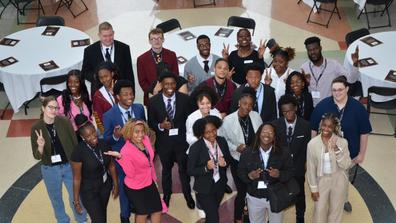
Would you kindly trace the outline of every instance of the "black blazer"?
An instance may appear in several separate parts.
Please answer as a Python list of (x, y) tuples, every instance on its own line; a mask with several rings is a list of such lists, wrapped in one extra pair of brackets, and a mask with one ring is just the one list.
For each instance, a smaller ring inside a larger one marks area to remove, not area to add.
[[(298, 115), (307, 121), (310, 121), (310, 118), (314, 108), (313, 105), (313, 101), (311, 93), (307, 92), (303, 92), (301, 96), (301, 99), (297, 99), (297, 101), (299, 105), (297, 111), (297, 115)], [(300, 105), (303, 104), (304, 114), (301, 114), (301, 110)], [(292, 96), (294, 95), (292, 94), (291, 94)]]
[[(307, 145), (311, 138), (311, 134), (310, 123), (300, 117), (297, 117), (296, 125), (295, 126), (293, 136), (290, 145), (289, 150), (292, 156), (294, 170), (296, 176), (305, 176), (306, 169), (305, 168), (306, 161)], [(282, 147), (288, 147), (287, 138), (287, 133), (285, 119), (282, 117), (272, 122), (276, 127), (276, 132), (277, 140), (276, 142)]]
[(259, 168), (264, 168), (260, 158), (260, 150), (249, 147), (242, 153), (239, 161), (238, 170), (238, 175), (242, 181), (247, 184), (247, 192), (252, 196), (260, 198), (267, 197), (268, 193), (267, 189), (258, 189), (258, 182), (263, 180), (267, 182), (267, 184), (272, 185), (278, 182), (284, 183), (294, 176), (293, 164), (291, 156), (287, 148), (278, 147), (278, 150), (276, 151), (272, 148), (267, 164), (267, 168), (271, 167), (279, 170), (280, 172), (279, 178), (274, 178), (270, 177), (267, 171), (262, 172), (261, 177), (252, 181), (248, 176), (250, 172)]
[[(113, 63), (117, 65), (119, 73), (118, 79), (124, 79), (132, 81), (134, 87), (135, 86), (134, 81), (134, 73), (133, 73), (130, 49), (128, 45), (119, 41), (114, 40), (114, 59)], [(104, 61), (103, 55), (101, 51), (101, 45), (99, 40), (91, 45), (85, 48), (82, 69), (82, 73), (85, 79), (91, 82), (92, 85), (97, 84), (94, 82), (99, 82), (99, 80), (94, 80), (94, 75), (96, 68), (100, 63)], [(97, 86), (92, 86), (91, 90), (96, 90)]]
[(157, 140), (156, 141), (156, 147), (159, 153), (161, 149), (169, 149), (174, 147), (185, 151), (188, 147), (188, 143), (186, 141), (186, 120), (191, 111), (190, 97), (187, 95), (176, 91), (176, 109), (173, 121), (173, 128), (178, 128), (178, 136), (169, 136), (169, 130), (165, 130), (161, 131), (158, 127), (159, 123), (163, 122), (167, 116), (166, 106), (163, 100), (163, 95), (164, 94), (160, 93), (150, 98), (148, 110), (148, 123), (151, 129), (153, 129), (156, 133)]
[[(211, 190), (214, 185), (213, 174), (213, 170), (206, 171), (205, 168), (210, 158), (207, 147), (203, 139), (201, 138), (192, 145), (189, 150), (187, 165), (187, 171), (188, 175), (193, 176), (195, 179), (193, 188), (196, 192), (204, 194), (208, 194)], [(224, 184), (224, 188), (227, 181), (226, 175), (227, 167), (231, 161), (231, 156), (229, 150), (228, 145), (225, 138), (218, 136), (216, 139), (227, 165), (226, 167), (219, 167), (220, 179), (218, 183)]]
[[(262, 119), (263, 123), (271, 121), (276, 119), (277, 117), (276, 100), (274, 88), (270, 86), (260, 83), (263, 87), (264, 93), (262, 102), (258, 102), (263, 104), (262, 110), (260, 114), (260, 115)], [(245, 87), (245, 85), (241, 85), (240, 87), (235, 90), (232, 96), (232, 101), (230, 111), (230, 113), (235, 112), (238, 108), (238, 103), (241, 93), (242, 95), (243, 90)]]

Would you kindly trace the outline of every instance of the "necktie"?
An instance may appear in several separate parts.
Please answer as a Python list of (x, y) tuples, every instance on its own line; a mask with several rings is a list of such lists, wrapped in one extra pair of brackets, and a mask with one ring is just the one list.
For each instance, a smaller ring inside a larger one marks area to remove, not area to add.
[(109, 48), (106, 48), (106, 52), (105, 55), (106, 61), (110, 61), (111, 63), (111, 56), (109, 52)]
[(259, 112), (257, 100), (256, 99), (253, 109), (254, 111)]
[(173, 120), (174, 117), (173, 116), (174, 111), (172, 106), (171, 103), (172, 100), (170, 99), (171, 98), (167, 99), (167, 105), (166, 110), (168, 115), (168, 119), (171, 120)]
[(126, 111), (125, 113), (127, 114), (128, 120), (128, 121), (132, 119), (132, 117), (130, 111)]
[(290, 126), (288, 127), (287, 138), (287, 143), (290, 144), (292, 139), (292, 134), (293, 130), (292, 126)]
[(208, 62), (209, 64), (209, 62), (210, 61), (206, 60), (202, 62), (204, 62), (204, 69), (207, 74), (209, 70)]

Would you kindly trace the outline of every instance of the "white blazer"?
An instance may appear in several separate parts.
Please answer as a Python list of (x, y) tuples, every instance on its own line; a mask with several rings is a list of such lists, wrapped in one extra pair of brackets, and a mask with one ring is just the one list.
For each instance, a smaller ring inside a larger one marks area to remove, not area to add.
[[(238, 110), (237, 110), (224, 118), (222, 127), (220, 128), (219, 135), (224, 136), (227, 141), (229, 148), (231, 154), (234, 159), (239, 161), (240, 155), (240, 153), (236, 150), (238, 146), (245, 143), (242, 128), (239, 121), (238, 114)], [(261, 117), (258, 112), (252, 111), (249, 114), (253, 127), (254, 131), (256, 132), (259, 127), (262, 123), (262, 121)]]
[[(189, 144), (190, 146), (195, 142), (198, 140), (194, 135), (193, 133), (193, 129), (192, 128), (194, 123), (199, 119), (203, 118), (202, 114), (201, 113), (198, 109), (189, 115), (186, 121), (186, 140)], [(215, 108), (213, 109), (211, 109), (209, 113), (210, 115), (220, 117), (218, 118), (222, 119), (220, 112)]]

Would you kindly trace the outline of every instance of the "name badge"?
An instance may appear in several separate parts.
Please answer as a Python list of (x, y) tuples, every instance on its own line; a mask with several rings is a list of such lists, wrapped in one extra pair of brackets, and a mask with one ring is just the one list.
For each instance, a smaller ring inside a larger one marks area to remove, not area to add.
[(170, 129), (169, 132), (169, 136), (177, 136), (178, 134), (178, 128), (173, 128), (175, 129)]
[(58, 153), (58, 155), (52, 155), (51, 158), (51, 162), (53, 163), (57, 163), (62, 161), (61, 157)]
[(312, 91), (311, 94), (312, 94), (312, 98), (316, 98), (316, 99), (320, 98), (320, 92), (318, 91)]
[(103, 182), (104, 184), (107, 180), (107, 173), (106, 171), (103, 175)]
[(220, 177), (220, 175), (218, 167), (214, 169), (214, 173), (213, 178), (215, 182), (215, 183), (219, 181)]
[(265, 183), (263, 182), (265, 181), (259, 181), (258, 184), (257, 189), (266, 189), (267, 187)]
[(253, 60), (244, 60), (244, 64), (248, 64), (253, 63)]

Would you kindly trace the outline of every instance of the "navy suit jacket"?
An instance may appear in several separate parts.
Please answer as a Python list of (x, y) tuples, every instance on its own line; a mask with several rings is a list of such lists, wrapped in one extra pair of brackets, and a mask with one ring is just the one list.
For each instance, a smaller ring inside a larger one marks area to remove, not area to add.
[[(124, 138), (122, 136), (117, 142), (113, 137), (113, 133), (115, 126), (120, 125), (122, 128), (124, 125), (123, 120), (121, 116), (121, 112), (118, 106), (118, 104), (116, 104), (104, 114), (103, 118), (104, 128), (104, 138), (111, 146), (114, 151), (120, 151), (125, 142)], [(133, 104), (132, 106), (132, 110), (135, 118), (137, 119), (141, 119), (145, 121), (146, 121), (144, 108), (142, 104)]]

